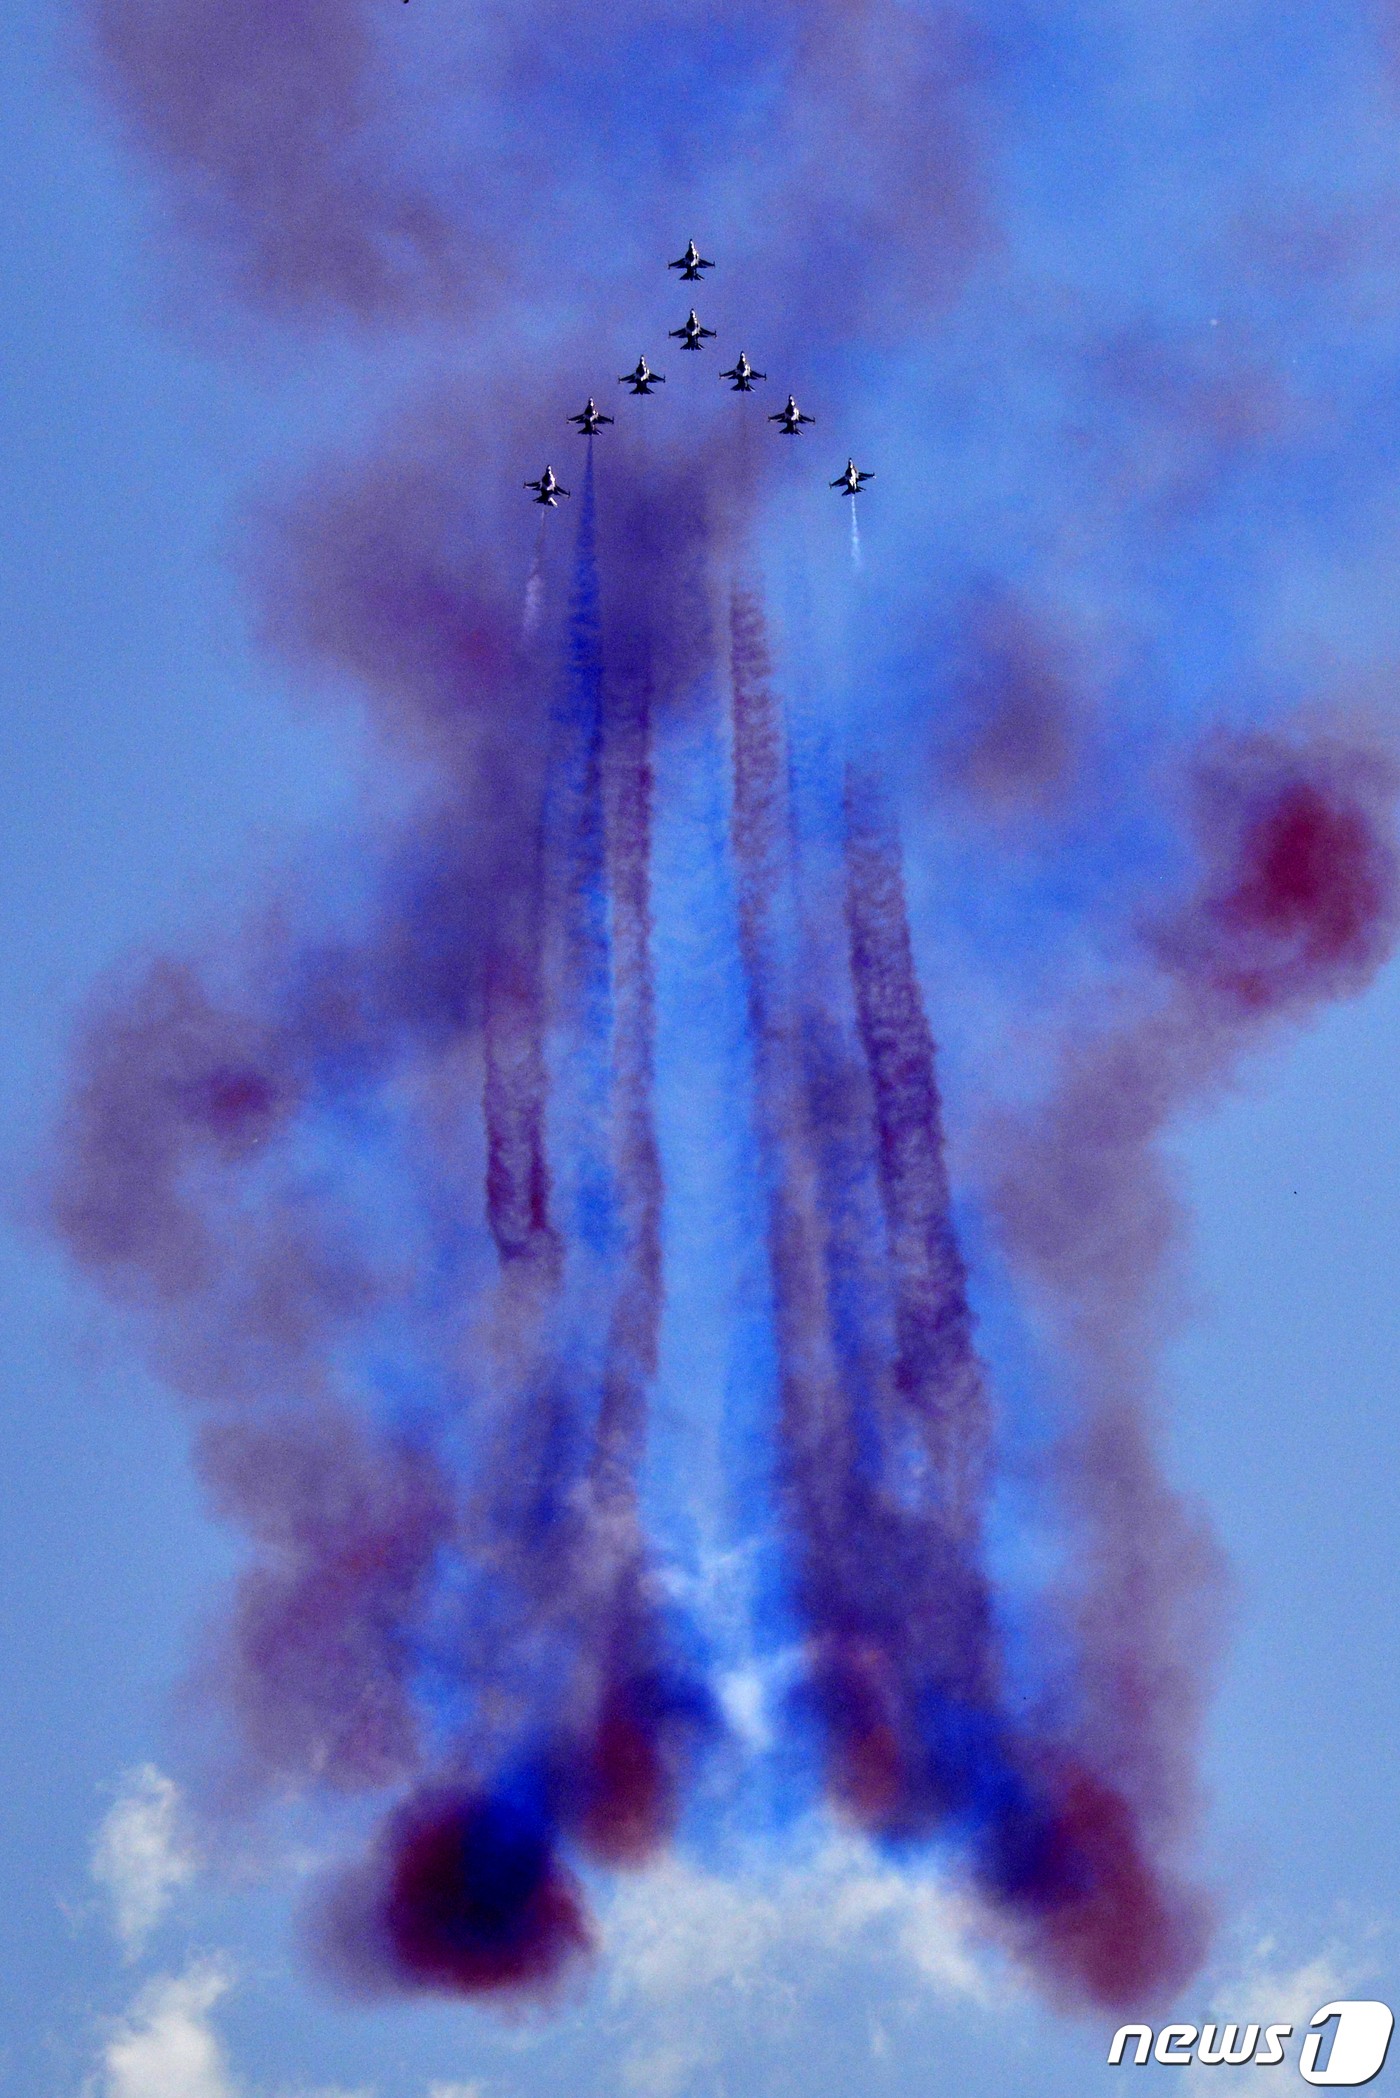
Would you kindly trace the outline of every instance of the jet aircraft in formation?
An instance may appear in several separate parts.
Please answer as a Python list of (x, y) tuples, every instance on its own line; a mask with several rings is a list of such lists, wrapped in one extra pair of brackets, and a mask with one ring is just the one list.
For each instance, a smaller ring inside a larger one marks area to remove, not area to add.
[(715, 330), (701, 326), (694, 309), (690, 310), (686, 323), (680, 328), (669, 332), (671, 339), (680, 339), (687, 350), (700, 350), (703, 338), (713, 338)]
[(668, 268), (682, 271), (682, 281), (695, 281), (699, 279), (701, 271), (714, 268), (713, 262), (702, 258), (693, 240), (690, 240), (682, 257), (668, 264)]
[(550, 507), (557, 507), (556, 497), (562, 496), (567, 498), (571, 493), (560, 485), (550, 466), (547, 463), (539, 479), (527, 481), (523, 484), (525, 488), (538, 491), (533, 500), (538, 504)]
[[(754, 382), (766, 380), (766, 374), (755, 369), (741, 350), (735, 366), (719, 374), (737, 392), (752, 392)], [(656, 384), (665, 383), (664, 375), (652, 371), (643, 355), (632, 372), (620, 376), (617, 383), (629, 386), (634, 395), (648, 395)], [(538, 480), (527, 481), (523, 486), (535, 491), (534, 502), (557, 508), (557, 498), (569, 496), (547, 464)], [(790, 394), (783, 409), (766, 418), (778, 424), (782, 434), (798, 435), (803, 424), (813, 424), (816, 418), (800, 410), (794, 395)], [(683, 327), (669, 332), (670, 339), (679, 339), (686, 350), (698, 350), (705, 339), (713, 339), (715, 330), (702, 326), (693, 307)], [(590, 440), (602, 426), (613, 424), (614, 418), (601, 413), (590, 395), (584, 409), (566, 419)], [(843, 473), (828, 485), (846, 495), (857, 496), (875, 476), (871, 471), (858, 469), (852, 457)], [(713, 262), (701, 256), (692, 239), (682, 257), (668, 264), (668, 268), (681, 271), (683, 279), (698, 280), (702, 271), (714, 268)]]
[(735, 367), (721, 373), (720, 378), (734, 381), (731, 391), (751, 392), (753, 380), (765, 380), (767, 375), (754, 369), (745, 355), (741, 350)]
[(634, 370), (628, 374), (620, 376), (618, 383), (629, 385), (635, 395), (644, 395), (649, 393), (655, 383), (665, 383), (664, 375), (658, 374), (651, 371), (643, 355)]
[(793, 395), (789, 394), (785, 408), (778, 412), (769, 416), (769, 420), (779, 423), (783, 434), (800, 434), (800, 425), (814, 423), (815, 418), (800, 411)]
[(587, 401), (585, 409), (566, 419), (578, 426), (579, 434), (592, 437), (600, 426), (613, 423), (615, 418), (600, 414), (591, 395)]

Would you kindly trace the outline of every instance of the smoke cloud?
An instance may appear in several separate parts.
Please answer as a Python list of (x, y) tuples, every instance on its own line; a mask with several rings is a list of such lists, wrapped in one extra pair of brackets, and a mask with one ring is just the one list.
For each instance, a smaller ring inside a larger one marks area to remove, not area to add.
[[(1299, 621), (1318, 562), (1340, 563), (1362, 469), (1318, 321), (1294, 308), (1292, 353), (1265, 244), (1238, 270), (1246, 230), (1292, 208), (1246, 136), (1254, 191), (1221, 195), (1216, 245), (1171, 215), (1144, 242), (1138, 190), (1063, 173), (1063, 223), (1039, 239), (1033, 162), (1063, 130), (1105, 152), (1096, 88), (1076, 107), (995, 10), (854, 5), (430, 11), (340, 1), (91, 0), (85, 12), (102, 85), (165, 184), (186, 255), (272, 327), (455, 346), (462, 373), (415, 394), (364, 455), (324, 461), (263, 503), (248, 566), (263, 632), (292, 664), (359, 697), (415, 793), (408, 815), (374, 812), (338, 873), (286, 882), (273, 911), (100, 987), (81, 1030), (49, 1175), (53, 1223), (79, 1264), (140, 1322), (161, 1373), (190, 1406), (200, 1475), (248, 1554), (202, 1678), (214, 1724), (206, 1810), (252, 1812), (288, 1796), (361, 1798), (368, 1835), (314, 1892), (305, 1928), (316, 1971), (350, 1993), (554, 1999), (599, 1957), (586, 1880), (824, 1811), (899, 1859), (935, 1856), (985, 1931), (1059, 2003), (1144, 2010), (1200, 1965), (1212, 1911), (1193, 1874), (1194, 1749), (1219, 1565), (1201, 1520), (1162, 1473), (1154, 1383), (1181, 1221), (1157, 1142), (1177, 1113), (1222, 1091), (1257, 1044), (1370, 981), (1396, 935), (1395, 769), (1366, 693), (1391, 677), (1400, 636), (1373, 619), (1364, 664)], [(676, 1273), (722, 1257), (692, 1232), (667, 1180), (678, 1115), (661, 1021), (684, 1006), (728, 1083), (723, 1141), (739, 1130), (730, 1313), (750, 1341), (741, 1392), (706, 1389), (674, 1330)], [(818, 420), (791, 444), (717, 380), (714, 351), (676, 352), (661, 390), (585, 441), (561, 417), (670, 328), (666, 264), (692, 231), (720, 266), (694, 295)], [(702, 987), (658, 867), (688, 854), (725, 959)], [(825, 455), (880, 444), (853, 565)], [(547, 449), (571, 494), (539, 524), (519, 485)], [(666, 791), (680, 753), (715, 786), (706, 824)], [(1147, 8), (1124, 7), (1117, 61), (1137, 84)], [(760, 1683), (763, 1723), (736, 1732), (722, 1684)], [(730, 1483), (677, 1477), (702, 1428)], [(726, 1552), (753, 1577), (720, 1607), (705, 1568)], [(1302, 490), (1321, 488), (1336, 546), (1307, 540)], [(1004, 1507), (1016, 1505), (1038, 1549), (1008, 1551)], [(1175, 30), (1195, 65), (1215, 17)], [(1169, 176), (1176, 116), (1149, 111)]]

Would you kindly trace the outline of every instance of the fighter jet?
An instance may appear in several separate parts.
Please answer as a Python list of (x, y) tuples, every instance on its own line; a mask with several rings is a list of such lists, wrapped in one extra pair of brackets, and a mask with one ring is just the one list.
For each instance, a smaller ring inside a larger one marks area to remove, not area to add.
[(853, 459), (848, 459), (847, 467), (841, 476), (829, 484), (833, 489), (839, 489), (846, 495), (854, 496), (861, 492), (865, 483), (876, 476), (871, 472), (857, 469)]
[(693, 308), (684, 326), (669, 332), (671, 339), (681, 339), (684, 348), (691, 350), (699, 350), (702, 345), (702, 338), (713, 338), (715, 331), (701, 325)]
[(806, 423), (813, 423), (815, 419), (799, 410), (794, 396), (790, 394), (783, 410), (767, 418), (779, 423), (783, 434), (800, 434), (799, 425)]
[(562, 496), (567, 498), (571, 492), (560, 485), (550, 466), (546, 465), (539, 479), (528, 481), (523, 484), (525, 488), (539, 491), (533, 498), (535, 503), (551, 507), (557, 507), (556, 497)]
[(701, 257), (693, 240), (691, 239), (683, 256), (677, 260), (669, 263), (668, 268), (682, 271), (683, 281), (695, 281), (699, 279), (701, 271), (715, 267), (713, 262)]
[(620, 376), (618, 383), (628, 384), (636, 395), (648, 394), (655, 383), (665, 383), (664, 376), (651, 371), (643, 355), (632, 373)]
[(590, 395), (583, 411), (565, 419), (578, 426), (579, 433), (591, 437), (601, 425), (614, 423), (614, 419), (600, 413), (596, 407), (593, 399)]
[(750, 364), (745, 354), (741, 352), (735, 367), (720, 374), (721, 378), (735, 382), (730, 390), (752, 392), (752, 381), (766, 379), (766, 374), (756, 371)]

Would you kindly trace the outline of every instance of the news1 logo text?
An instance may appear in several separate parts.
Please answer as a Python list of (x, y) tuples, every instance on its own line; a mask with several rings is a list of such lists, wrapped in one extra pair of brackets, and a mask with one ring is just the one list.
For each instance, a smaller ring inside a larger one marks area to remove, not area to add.
[[(1125, 2024), (1115, 2033), (1108, 2055), (1109, 2065), (1154, 2063), (1172, 2066), (1278, 2066), (1288, 2059), (1287, 2043), (1295, 2031), (1290, 2023), (1228, 2025), (1167, 2024), (1155, 2033), (1147, 2024)], [(1378, 2000), (1332, 2001), (1316, 2011), (1303, 2038), (1297, 2067), (1309, 2084), (1337, 2087), (1356, 2087), (1373, 2081), (1384, 2065), (1394, 2025), (1392, 2009)]]

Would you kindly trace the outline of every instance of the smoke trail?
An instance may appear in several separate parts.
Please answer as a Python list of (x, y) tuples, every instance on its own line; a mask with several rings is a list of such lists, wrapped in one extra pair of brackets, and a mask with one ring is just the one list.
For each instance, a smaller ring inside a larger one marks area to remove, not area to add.
[(522, 631), (527, 639), (537, 631), (543, 613), (544, 597), (544, 554), (547, 519), (542, 515), (526, 585), (522, 621)]
[(851, 766), (846, 781), (847, 912), (858, 1027), (873, 1091), (877, 1149), (894, 1281), (896, 1340), (894, 1380), (900, 1400), (918, 1425), (931, 1486), (954, 1535), (973, 1532), (987, 1455), (988, 1421), (981, 1371), (973, 1351), (965, 1271), (953, 1233), (933, 1044), (914, 971), (898, 847), (878, 782)]
[[(552, 1990), (592, 1945), (580, 1891), (560, 1853), (565, 1840), (616, 1866), (641, 1861), (672, 1828), (686, 1766), (708, 1723), (708, 1700), (679, 1664), (657, 1606), (637, 1511), (636, 1474), (642, 1456), (660, 1306), (659, 1175), (651, 1107), (652, 1035), (649, 882), (650, 784), (647, 661), (634, 679), (604, 679), (594, 472), (590, 455), (579, 510), (566, 661), (551, 710), (542, 827), (548, 1038), (526, 1031), (529, 1054), (501, 1075), (487, 1034), (488, 1215), (502, 1266), (495, 1412), (480, 1483), (467, 1502), (471, 1537), (495, 1591), (490, 1614), (473, 1631), (463, 1691), (491, 1687), (492, 1701), (453, 1728), (441, 1763), (389, 1817), (364, 1863), (332, 1875), (313, 1904), (311, 1934), (319, 1965), (343, 1987), (362, 1993), (421, 1988), (463, 1994)], [(540, 1153), (541, 1071), (552, 1072), (550, 1125), (567, 1169), (547, 1177)], [(501, 1130), (528, 1130), (528, 1175), (500, 1170)], [(530, 1190), (530, 1234), (504, 1229), (521, 1207), (521, 1183)], [(557, 1229), (544, 1206), (557, 1179)]]
[(248, 293), (277, 307), (340, 305), (363, 317), (463, 296), (469, 260), (479, 269), (486, 260), (482, 240), (464, 236), (425, 181), (405, 178), (386, 147), (381, 125), (384, 61), (367, 9), (337, 0), (295, 0), (288, 7), (254, 4), (231, 11), (205, 0), (93, 0), (91, 13), (97, 57), (107, 89), (124, 115), (170, 170), (180, 214), (225, 257)]
[(1294, 742), (1263, 736), (1219, 739), (1193, 764), (1189, 790), (1201, 847), (1196, 886), (1142, 930), (1138, 980), (1125, 985), (1112, 1023), (1076, 1028), (1062, 1041), (1043, 1097), (991, 1126), (988, 1162), (1003, 1239), (1076, 1374), (1082, 1416), (1060, 1459), (1057, 1486), (1078, 1541), (1067, 1605), (1082, 1644), (1082, 1728), (1150, 1828), (1176, 1829), (1192, 1797), (1190, 1739), (1213, 1633), (1206, 1601), (1216, 1561), (1208, 1538), (1159, 1477), (1145, 1405), (1160, 1326), (1159, 1277), (1173, 1245), (1177, 1206), (1152, 1144), (1176, 1105), (1223, 1085), (1259, 1030), (1366, 981), (1390, 947), (1399, 903), (1391, 832), (1395, 787), (1391, 765), (1333, 738)]
[(610, 909), (607, 882), (603, 776), (604, 696), (592, 449), (590, 445), (580, 508), (568, 632), (568, 667), (552, 711), (549, 797), (544, 821), (552, 846), (555, 1006), (560, 1034), (557, 1080), (563, 1096), (559, 1112), (561, 1149), (571, 1164), (571, 1226), (582, 1247), (604, 1262), (613, 1246), (615, 1193), (607, 1143), (612, 1021)]
[(608, 905), (610, 1027), (607, 1065), (613, 1241), (597, 1417), (588, 1469), (588, 1494), (597, 1536), (591, 1607), (600, 1624), (576, 1820), (579, 1839), (593, 1854), (615, 1864), (640, 1862), (670, 1833), (678, 1809), (679, 1787), (694, 1737), (707, 1727), (707, 1696), (680, 1671), (660, 1617), (638, 1510), (637, 1476), (646, 1448), (649, 1399), (656, 1372), (661, 1302), (661, 1174), (653, 1107), (655, 1004), (651, 951), (650, 869), (652, 816), (651, 720), (657, 663), (646, 625), (633, 609), (604, 674), (595, 535), (594, 464), (590, 444), (579, 530), (579, 586), (575, 606), (574, 664), (596, 707), (596, 767), (591, 774), (602, 863), (597, 870)]
[[(806, 1649), (807, 1687), (783, 1724), (816, 1750), (834, 1809), (892, 1845), (934, 1842), (1051, 1993), (1142, 2008), (1200, 1956), (1203, 1915), (1181, 1882), (1214, 1551), (1160, 1473), (1150, 1389), (1175, 1212), (1152, 1146), (1180, 1105), (1218, 1090), (1259, 1032), (1364, 985), (1394, 940), (1393, 778), (1364, 731), (1199, 735), (1201, 711), (1276, 713), (1281, 663), (1350, 657), (1336, 634), (1305, 648), (1280, 607), (1327, 596), (1294, 544), (1323, 529), (1309, 474), (1348, 518), (1373, 469), (1335, 433), (1364, 423), (1288, 264), (1287, 330), (1263, 306), (1264, 248), (1144, 260), (1136, 177), (1095, 186), (1123, 262), (1065, 287), (1014, 175), (1022, 141), (1062, 141), (1018, 39), (937, 10), (761, 4), (746, 15), (502, 11), (471, 25), (351, 0), (221, 9), (209, 0), (88, 0), (102, 77), (217, 267), (265, 315), (414, 325), (403, 346), (465, 361), (465, 379), (281, 510), (258, 568), (274, 642), (364, 692), (387, 750), (419, 766), (421, 801), (391, 834), (370, 822), (350, 864), (288, 882), (272, 927), (137, 971), (94, 1002), (58, 1143), (51, 1207), (73, 1254), (146, 1323), (156, 1364), (193, 1407), (201, 1474), (252, 1550), (207, 1673), (221, 1808), (326, 1792), (393, 1794), (363, 1858), (331, 1875), (312, 1906), (318, 1959), (352, 1989), (549, 1994), (592, 1952), (578, 1859), (629, 1866), (676, 1836), (717, 1703), (642, 1502), (671, 1236), (655, 1098), (654, 735), (730, 669), (733, 860), (778, 1379), (771, 1545)], [(598, 484), (590, 444), (560, 618), (516, 517), (518, 454), (656, 301), (681, 204), (724, 252), (713, 318), (839, 418), (905, 406), (911, 372), (940, 408), (939, 455), (878, 617), (837, 589), (778, 643), (805, 710), (795, 763), (757, 590), (732, 591), (725, 638), (711, 602), (736, 548), (804, 531), (753, 417), (724, 390), (618, 417)], [(973, 1278), (1026, 1322), (1046, 1393), (1005, 1390), (977, 1350), (948, 1169), (946, 1119), (1002, 1266)], [(1000, 1592), (985, 1543), (987, 1497), (1020, 1434), (1053, 1443), (1034, 1483), (1063, 1570), (1035, 1594)], [(939, 1062), (921, 988), (927, 865), (943, 926)], [(1211, 223), (1258, 228), (1288, 200), (1219, 179)], [(705, 87), (704, 125), (659, 121), (651, 77)], [(866, 677), (838, 712), (820, 658), (859, 647)], [(1309, 520), (1259, 554), (1258, 518)]]
[[(735, 847), (761, 1124), (771, 1156), (771, 1237), (783, 1397), (782, 1445), (799, 1559), (798, 1588), (817, 1641), (819, 1698), (835, 1743), (836, 1788), (866, 1820), (892, 1828), (927, 1816), (910, 1735), (913, 1653), (950, 1696), (976, 1700), (983, 1692), (978, 1584), (964, 1580), (962, 1541), (972, 1521), (963, 1420), (971, 1362), (958, 1271), (936, 1277), (934, 1293), (952, 1281), (953, 1313), (940, 1301), (929, 1321), (927, 1249), (912, 1242), (930, 1224), (912, 1188), (920, 1168), (909, 1100), (899, 1095), (910, 1051), (890, 1031), (909, 1022), (884, 936), (877, 850), (867, 830), (849, 860), (853, 975), (866, 1063), (864, 1076), (829, 1028), (813, 1038), (795, 990), (792, 955), (782, 953), (783, 917), (792, 923), (794, 872), (780, 710), (771, 687), (761, 613), (753, 596), (736, 593), (732, 614)], [(893, 1257), (882, 1278), (894, 1340), (894, 1361), (880, 1359), (878, 1297), (868, 1270), (851, 1273), (858, 1236), (851, 1228), (876, 1128), (881, 1187)], [(940, 1508), (943, 1535), (910, 1515), (927, 1498)]]
[[(980, 1540), (980, 1501), (989, 1463), (990, 1423), (983, 1371), (973, 1349), (964, 1270), (952, 1226), (933, 1046), (914, 970), (896, 836), (881, 787), (857, 766), (846, 769), (844, 864), (853, 1018), (863, 1069), (844, 1056), (829, 994), (805, 1004), (778, 952), (784, 891), (801, 878), (786, 806), (781, 713), (771, 688), (761, 612), (752, 594), (736, 593), (732, 614), (735, 845), (762, 1125), (771, 1155), (771, 1248), (779, 1322), (784, 1434), (799, 1595), (812, 1632), (815, 1705), (831, 1745), (833, 1790), (849, 1812), (878, 1832), (901, 1837), (944, 1829), (967, 1846), (973, 1879), (1023, 1950), (1072, 1997), (1123, 2004), (1166, 1993), (1190, 1971), (1202, 1947), (1201, 1909), (1153, 1867), (1129, 1801), (1053, 1737), (1040, 1739), (1008, 1716), (1006, 1674)], [(863, 1167), (878, 1185), (886, 1254), (872, 1274), (870, 1222), (860, 1196)], [(870, 1312), (884, 1294), (888, 1325)], [(812, 982), (810, 942), (800, 976)]]

